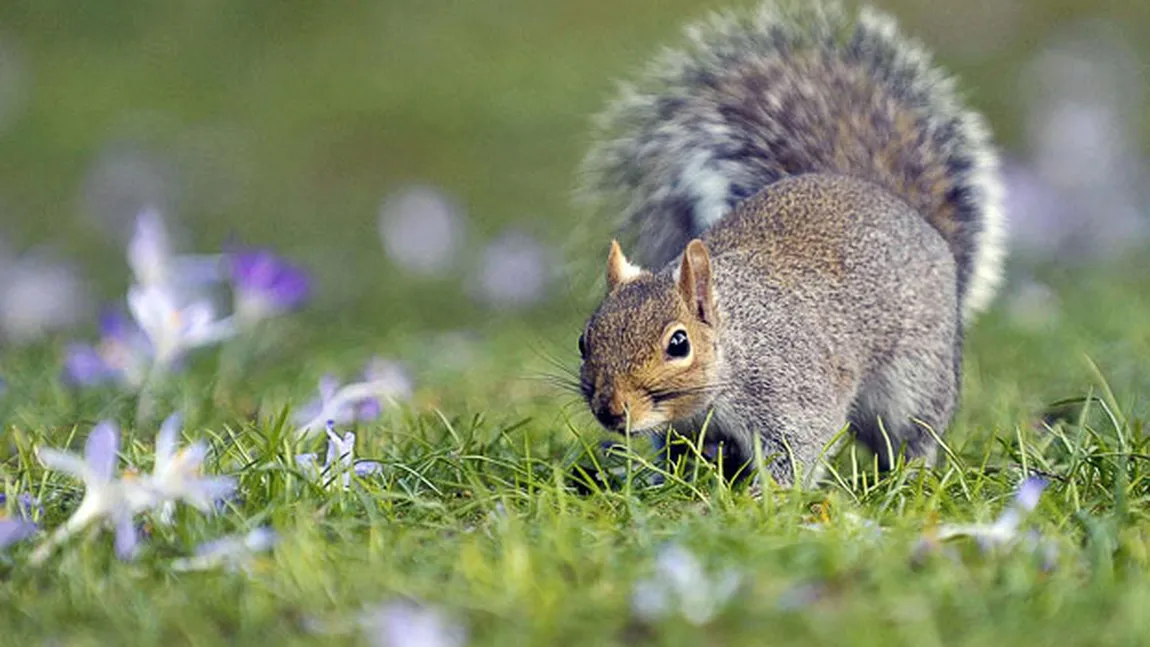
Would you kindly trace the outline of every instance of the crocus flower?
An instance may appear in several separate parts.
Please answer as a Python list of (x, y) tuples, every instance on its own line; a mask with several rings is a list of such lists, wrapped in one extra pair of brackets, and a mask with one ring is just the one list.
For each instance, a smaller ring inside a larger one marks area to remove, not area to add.
[(337, 378), (329, 375), (321, 378), (319, 387), (320, 397), (297, 411), (293, 418), (297, 426), (297, 437), (313, 435), (326, 427), (328, 420), (338, 425), (344, 425), (378, 416), (384, 399), (396, 401), (410, 397), (411, 385), (406, 373), (399, 364), (373, 358), (365, 372), (365, 381), (341, 386)]
[(662, 550), (657, 557), (655, 575), (636, 584), (632, 597), (632, 609), (644, 621), (653, 622), (669, 616), (679, 615), (693, 625), (701, 626), (710, 622), (732, 598), (739, 586), (740, 576), (734, 570), (726, 570), (716, 576), (709, 575), (691, 552), (678, 545), (670, 545)]
[(127, 250), (128, 261), (138, 284), (146, 288), (160, 288), (185, 295), (190, 294), (222, 279), (222, 269), (221, 256), (176, 255), (160, 212), (153, 208), (146, 208), (137, 215), (135, 229)]
[(15, 543), (26, 539), (36, 533), (38, 529), (35, 523), (21, 519), (0, 518), (0, 550), (1, 550)]
[(455, 622), (436, 609), (410, 601), (398, 601), (382, 605), (364, 612), (360, 615), (359, 624), (367, 641), (375, 647), (461, 647), (467, 643), (467, 633), (463, 626)]
[(236, 331), (232, 318), (217, 319), (213, 306), (206, 300), (198, 300), (184, 305), (177, 294), (162, 287), (149, 287), (133, 286), (129, 289), (128, 302), (133, 318), (150, 342), (154, 353), (155, 366), (168, 370), (190, 350), (220, 342), (234, 335)]
[(278, 541), (278, 536), (271, 528), (261, 527), (242, 535), (233, 535), (201, 544), (192, 557), (177, 559), (172, 564), (172, 568), (177, 571), (196, 571), (223, 568), (230, 571), (248, 570), (257, 554), (271, 549)]
[(310, 292), (310, 279), (305, 271), (267, 250), (243, 250), (229, 255), (230, 275), (234, 290), (236, 316), (243, 323), (249, 325), (297, 308), (305, 304)]
[(356, 462), (354, 454), (356, 435), (350, 431), (341, 436), (335, 431), (333, 421), (328, 421), (326, 428), (328, 440), (325, 462), (320, 466), (317, 454), (309, 453), (298, 455), (296, 460), (301, 469), (311, 472), (314, 476), (331, 475), (337, 471), (341, 473), (340, 480), (343, 489), (348, 489), (352, 472), (359, 476), (364, 476), (377, 472), (381, 467), (379, 463), (372, 461), (364, 461)]
[(939, 527), (936, 538), (941, 541), (962, 536), (974, 538), (983, 550), (989, 551), (1013, 544), (1019, 537), (1019, 529), (1025, 516), (1035, 508), (1047, 484), (1046, 480), (1036, 477), (1029, 477), (1020, 485), (1011, 504), (1007, 507), (996, 521), (990, 524), (947, 524)]
[(97, 345), (75, 343), (68, 345), (65, 361), (65, 377), (69, 382), (78, 386), (88, 386), (113, 381), (134, 387), (140, 386), (145, 379), (152, 360), (152, 346), (142, 331), (119, 311), (107, 311), (101, 316), (100, 325), (101, 339)]
[(138, 498), (132, 504), (138, 509), (144, 509), (159, 505), (164, 512), (160, 518), (170, 520), (173, 504), (181, 500), (205, 513), (211, 513), (216, 502), (229, 496), (235, 490), (235, 480), (229, 477), (206, 477), (201, 474), (202, 465), (208, 450), (206, 443), (200, 441), (177, 451), (182, 420), (180, 414), (173, 414), (163, 422), (156, 439), (155, 464), (152, 474), (139, 478), (139, 486), (132, 491)]
[(0, 492), (0, 551), (12, 544), (28, 538), (35, 534), (39, 528), (33, 519), (42, 513), (42, 509), (34, 497), (26, 493), (21, 494), (15, 497), (15, 517), (9, 517), (4, 509), (8, 502), (8, 497)]
[(138, 541), (127, 490), (135, 486), (130, 482), (115, 479), (120, 430), (113, 423), (105, 421), (97, 425), (87, 437), (84, 457), (48, 448), (37, 448), (36, 452), (41, 462), (50, 469), (67, 473), (82, 480), (85, 486), (84, 497), (73, 515), (33, 552), (31, 561), (36, 564), (46, 559), (54, 547), (64, 542), (74, 534), (96, 522), (105, 522), (115, 528), (115, 547), (117, 556), (123, 559), (130, 559), (134, 556)]

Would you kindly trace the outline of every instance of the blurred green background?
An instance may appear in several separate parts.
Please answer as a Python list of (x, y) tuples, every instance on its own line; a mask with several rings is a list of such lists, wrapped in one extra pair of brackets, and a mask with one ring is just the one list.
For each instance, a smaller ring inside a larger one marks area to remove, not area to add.
[[(563, 345), (594, 302), (593, 286), (608, 226), (601, 222), (603, 237), (573, 237), (586, 215), (571, 204), (575, 170), (587, 143), (589, 119), (612, 94), (615, 80), (633, 74), (661, 45), (677, 43), (684, 23), (713, 9), (755, 4), (743, 1), (653, 0), (538, 0), (337, 2), (208, 0), (71, 2), (62, 0), (9, 0), (0, 4), (0, 223), (0, 238), (17, 251), (47, 245), (80, 263), (101, 301), (119, 298), (128, 280), (122, 253), (123, 226), (144, 201), (156, 202), (188, 234), (187, 247), (212, 251), (231, 238), (275, 247), (318, 273), (318, 302), (305, 316), (324, 323), (321, 334), (354, 344), (404, 331), (449, 330), (516, 325), (539, 331), (538, 339)], [(982, 0), (946, 3), (885, 0), (877, 4), (936, 52), (939, 61), (959, 77), (972, 105), (986, 113), (1000, 142), (1010, 155), (1028, 155), (1027, 119), (1037, 100), (1026, 76), (1039, 52), (1085, 23), (1104, 47), (1111, 38), (1143, 78), (1150, 55), (1150, 3), (1132, 0)], [(412, 183), (437, 187), (463, 207), (468, 245), (454, 271), (430, 279), (409, 275), (389, 261), (380, 243), (377, 221), (384, 198)], [(558, 276), (536, 306), (500, 311), (469, 297), (466, 284), (479, 250), (509, 227), (538, 239)], [(1137, 142), (1139, 156), (1150, 140), (1150, 115), (1141, 96), (1123, 141)]]

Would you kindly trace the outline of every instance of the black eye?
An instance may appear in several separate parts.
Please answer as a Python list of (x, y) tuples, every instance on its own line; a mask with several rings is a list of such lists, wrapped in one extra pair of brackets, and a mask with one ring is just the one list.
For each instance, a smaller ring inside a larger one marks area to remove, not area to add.
[(586, 357), (586, 349), (585, 338), (583, 334), (580, 334), (578, 341), (578, 349), (581, 357), (585, 359)]
[(673, 333), (668, 342), (666, 352), (669, 357), (676, 358), (684, 358), (688, 356), (690, 352), (690, 344), (686, 332), (682, 330), (678, 330)]

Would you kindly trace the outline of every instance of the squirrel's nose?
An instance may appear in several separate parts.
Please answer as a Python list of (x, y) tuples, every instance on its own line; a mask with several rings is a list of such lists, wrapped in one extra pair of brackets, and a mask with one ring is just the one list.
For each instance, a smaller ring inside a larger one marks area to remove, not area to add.
[(621, 429), (625, 423), (625, 416), (621, 414), (616, 414), (606, 407), (600, 407), (595, 410), (594, 414), (598, 420), (605, 428), (613, 430)]

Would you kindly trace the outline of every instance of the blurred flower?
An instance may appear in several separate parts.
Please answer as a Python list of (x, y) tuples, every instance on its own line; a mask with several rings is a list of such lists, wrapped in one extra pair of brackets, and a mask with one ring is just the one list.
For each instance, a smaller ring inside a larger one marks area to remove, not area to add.
[(1011, 321), (1022, 328), (1034, 331), (1042, 330), (1056, 324), (1062, 312), (1062, 307), (1058, 295), (1050, 286), (1032, 279), (1022, 279), (1005, 295), (1007, 314)]
[(401, 365), (374, 357), (368, 364), (364, 374), (365, 381), (341, 386), (337, 378), (328, 375), (321, 378), (319, 387), (320, 397), (301, 408), (293, 416), (297, 429), (297, 437), (314, 434), (325, 428), (329, 421), (341, 426), (378, 416), (382, 406), (382, 400), (399, 401), (410, 397), (412, 389), (410, 380)]
[(826, 596), (828, 586), (822, 581), (803, 581), (795, 584), (783, 591), (775, 603), (776, 609), (788, 612), (802, 611)]
[(65, 361), (65, 378), (74, 385), (86, 387), (109, 381), (115, 381), (133, 387), (139, 387), (145, 379), (152, 360), (152, 345), (141, 331), (119, 311), (107, 311), (100, 318), (101, 341), (95, 346), (83, 343), (73, 343), (68, 346)]
[(356, 462), (354, 453), (356, 437), (353, 432), (348, 432), (341, 437), (335, 430), (333, 421), (328, 421), (326, 428), (328, 439), (325, 461), (321, 466), (318, 462), (318, 456), (314, 453), (299, 454), (296, 458), (297, 464), (302, 469), (311, 473), (314, 477), (329, 476), (340, 473), (340, 480), (343, 490), (348, 489), (352, 472), (359, 476), (365, 476), (379, 471), (381, 467), (378, 462), (370, 461)]
[(1025, 516), (1036, 507), (1042, 493), (1048, 484), (1046, 480), (1036, 477), (1028, 477), (1019, 487), (1013, 500), (993, 524), (944, 524), (937, 531), (937, 539), (943, 541), (957, 537), (972, 537), (985, 552), (1013, 545), (1019, 538), (1019, 528)]
[(259, 527), (243, 535), (233, 535), (201, 544), (195, 551), (192, 557), (178, 559), (173, 561), (172, 568), (177, 571), (196, 571), (223, 568), (230, 571), (248, 571), (257, 554), (270, 550), (278, 541), (278, 536), (271, 528)]
[[(42, 506), (37, 499), (30, 494), (26, 493), (20, 493), (15, 498), (15, 512), (21, 519), (31, 521), (43, 514), (43, 510)], [(7, 495), (0, 493), (0, 508), (4, 507), (8, 504)], [(5, 511), (0, 509), (0, 517), (5, 516)]]
[(381, 207), (379, 217), (379, 230), (384, 249), (394, 264), (410, 272), (426, 275), (442, 274), (451, 268), (464, 239), (464, 218), (461, 207), (441, 191), (432, 187), (414, 186), (388, 197)]
[(360, 615), (359, 624), (367, 641), (375, 647), (461, 647), (467, 643), (467, 633), (463, 626), (455, 622), (436, 609), (411, 601), (395, 601), (367, 610)]
[(506, 232), (487, 246), (483, 252), (477, 274), (479, 295), (482, 300), (495, 307), (514, 307), (528, 305), (541, 299), (549, 282), (551, 269), (547, 252), (543, 246), (524, 232)]
[(128, 303), (133, 317), (150, 342), (152, 347), (155, 366), (168, 371), (190, 350), (220, 342), (235, 335), (236, 329), (232, 318), (217, 319), (212, 304), (206, 300), (197, 300), (183, 306), (176, 294), (161, 286), (146, 287), (132, 286), (128, 294)]
[(14, 343), (29, 343), (47, 334), (74, 326), (91, 311), (91, 301), (87, 286), (72, 266), (55, 260), (45, 253), (35, 253), (11, 260), (0, 259), (0, 336)]
[(214, 503), (230, 495), (235, 489), (235, 480), (229, 477), (203, 477), (202, 466), (208, 450), (206, 443), (200, 441), (177, 451), (182, 420), (180, 414), (172, 414), (162, 424), (156, 440), (155, 463), (152, 474), (140, 478), (138, 487), (133, 490), (137, 497), (133, 504), (138, 510), (162, 505), (162, 519), (169, 521), (174, 503), (181, 500), (205, 513), (212, 512)]
[(21, 541), (30, 537), (36, 533), (38, 528), (34, 523), (21, 519), (0, 518), (0, 550), (5, 548), (14, 543)]
[(42, 512), (36, 499), (29, 494), (23, 493), (15, 497), (16, 501), (14, 518), (8, 516), (6, 510), (2, 509), (7, 503), (7, 495), (0, 493), (0, 551), (12, 544), (23, 540), (38, 532), (38, 525), (32, 520)]
[(267, 250), (245, 250), (229, 254), (230, 275), (235, 294), (235, 312), (238, 319), (245, 324), (251, 324), (300, 307), (306, 302), (310, 291), (310, 279), (305, 271)]
[(673, 544), (661, 550), (656, 560), (656, 567), (654, 576), (636, 583), (632, 596), (632, 610), (645, 622), (654, 622), (669, 616), (681, 616), (693, 625), (700, 626), (707, 624), (726, 606), (738, 589), (741, 577), (734, 570), (726, 570), (714, 577), (705, 572), (695, 555), (683, 547)]
[(137, 215), (135, 230), (128, 245), (127, 257), (137, 283), (147, 289), (158, 289), (177, 296), (182, 300), (196, 294), (201, 289), (222, 279), (222, 257), (215, 256), (177, 255), (173, 250), (168, 231), (158, 210), (147, 207)]
[(54, 547), (64, 542), (74, 534), (96, 522), (106, 522), (115, 528), (115, 550), (118, 557), (125, 560), (133, 558), (138, 542), (138, 537), (133, 521), (133, 510), (130, 504), (127, 489), (134, 487), (131, 481), (117, 480), (115, 474), (119, 441), (119, 431), (115, 424), (105, 421), (93, 428), (87, 439), (84, 457), (48, 448), (37, 448), (36, 453), (42, 463), (49, 469), (64, 472), (82, 480), (85, 486), (85, 493), (80, 505), (70, 518), (53, 532), (32, 554), (31, 563), (39, 563), (48, 557)]
[(1146, 113), (1145, 80), (1135, 52), (1123, 42), (1122, 33), (1097, 21), (1076, 24), (1054, 37), (1026, 68), (1022, 90), (1027, 112), (1025, 122), (1030, 158), (1023, 163), (1024, 170), (1008, 167), (1004, 177), (1011, 237), (1020, 252), (1076, 260), (1106, 259), (1141, 246), (1150, 234), (1150, 193), (1146, 189), (1150, 173), (1142, 151), (1137, 146), (1141, 117)]
[(131, 237), (138, 213), (151, 205), (162, 207), (175, 203), (179, 178), (175, 166), (166, 151), (161, 153), (128, 138), (116, 138), (103, 146), (86, 172), (80, 191), (79, 201), (84, 215), (90, 222), (93, 229), (118, 242), (126, 241)]

